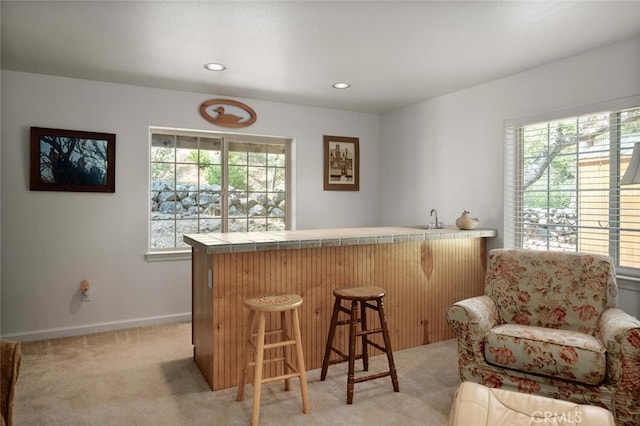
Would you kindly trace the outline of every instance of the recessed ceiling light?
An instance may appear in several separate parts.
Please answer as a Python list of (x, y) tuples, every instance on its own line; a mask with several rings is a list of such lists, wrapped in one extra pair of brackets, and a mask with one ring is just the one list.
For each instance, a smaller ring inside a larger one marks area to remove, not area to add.
[(351, 84), (343, 82), (339, 82), (334, 84), (333, 83), (333, 87), (337, 89), (346, 89), (350, 87), (351, 85)]
[(205, 68), (212, 71), (222, 71), (226, 69), (225, 65), (218, 63), (208, 63), (204, 65)]

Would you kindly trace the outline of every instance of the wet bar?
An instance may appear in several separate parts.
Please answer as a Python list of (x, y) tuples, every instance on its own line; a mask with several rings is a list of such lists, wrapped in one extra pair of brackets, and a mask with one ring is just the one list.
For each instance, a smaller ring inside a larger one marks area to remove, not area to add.
[[(242, 305), (244, 299), (260, 293), (296, 293), (303, 297), (300, 318), (306, 367), (310, 370), (321, 367), (334, 299), (333, 288), (363, 285), (377, 286), (386, 289), (385, 308), (393, 350), (397, 351), (454, 337), (446, 323), (445, 312), (448, 306), (455, 301), (482, 294), (485, 271), (486, 240), (496, 235), (495, 230), (481, 229), (466, 231), (454, 229), (427, 229), (397, 226), (383, 227), (185, 235), (183, 240), (192, 247), (192, 298), (194, 359), (213, 391), (236, 386), (236, 374), (241, 357), (243, 335), (246, 331), (248, 314)], [(346, 346), (346, 334), (337, 336)], [(265, 370), (266, 375), (278, 374), (274, 371)]]

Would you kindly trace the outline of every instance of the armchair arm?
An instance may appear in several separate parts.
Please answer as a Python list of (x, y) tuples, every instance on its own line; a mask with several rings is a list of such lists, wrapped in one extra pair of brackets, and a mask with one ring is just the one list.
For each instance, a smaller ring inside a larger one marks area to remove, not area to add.
[(614, 400), (614, 408), (619, 424), (640, 424), (640, 378), (640, 321), (632, 316), (617, 308), (608, 308), (601, 316), (599, 320), (599, 337), (607, 352), (607, 370), (606, 381), (616, 388)]
[(5, 426), (5, 423), (9, 425), (13, 424), (13, 418), (16, 390), (16, 386), (20, 370), (22, 354), (21, 349), (21, 343), (5, 340), (0, 340), (0, 358), (1, 362), (0, 371), (0, 424)]
[(447, 322), (458, 338), (459, 373), (461, 380), (481, 381), (481, 366), (484, 362), (484, 337), (488, 330), (497, 325), (499, 320), (496, 305), (489, 296), (483, 295), (459, 301), (450, 306), (447, 311)]
[(489, 296), (484, 295), (466, 299), (455, 303), (448, 308), (447, 315), (447, 322), (458, 338), (468, 334), (473, 341), (483, 339), (486, 332), (498, 323), (497, 309), (494, 302)]
[(623, 386), (631, 386), (640, 393), (640, 321), (629, 314), (617, 308), (609, 308), (603, 312), (599, 320), (599, 337), (607, 352), (607, 374), (609, 382)]

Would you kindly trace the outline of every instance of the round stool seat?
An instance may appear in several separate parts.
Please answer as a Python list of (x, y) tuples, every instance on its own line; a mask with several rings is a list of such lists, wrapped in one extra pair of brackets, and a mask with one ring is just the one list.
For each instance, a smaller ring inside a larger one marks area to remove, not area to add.
[(288, 310), (296, 308), (302, 305), (303, 300), (301, 296), (294, 294), (270, 294), (268, 295), (259, 295), (244, 300), (244, 305), (251, 310), (265, 312), (276, 312)]
[(334, 296), (342, 299), (351, 300), (374, 300), (385, 296), (385, 290), (379, 287), (371, 286), (359, 286), (361, 287), (341, 288), (335, 289), (333, 292)]

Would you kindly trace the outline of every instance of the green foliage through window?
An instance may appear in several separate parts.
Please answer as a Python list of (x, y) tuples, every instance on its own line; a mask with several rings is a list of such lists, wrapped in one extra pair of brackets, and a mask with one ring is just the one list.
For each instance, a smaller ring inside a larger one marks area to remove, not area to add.
[(183, 132), (164, 129), (154, 129), (151, 133), (151, 156), (150, 173), (151, 183), (150, 222), (150, 251), (187, 247), (182, 240), (182, 235), (186, 233), (282, 230), (287, 228), (288, 145), (291, 141), (281, 138), (260, 136), (250, 137), (251, 141), (237, 141), (233, 135), (201, 132)]
[(513, 228), (505, 229), (507, 246), (541, 249), (554, 249), (591, 252), (610, 255), (623, 267), (640, 268), (640, 185), (620, 186), (619, 181), (629, 162), (633, 145), (640, 140), (640, 107), (622, 110), (601, 112), (508, 128), (505, 164), (505, 221), (513, 224)]

